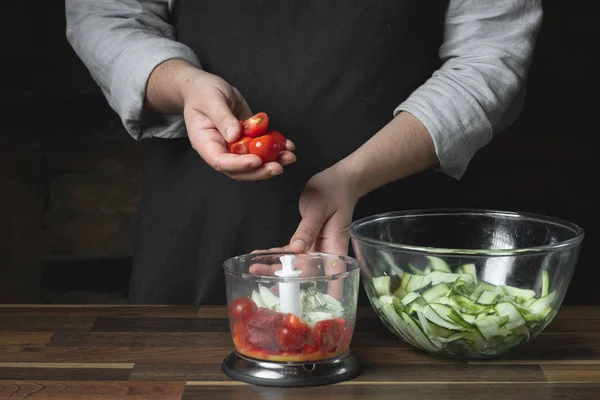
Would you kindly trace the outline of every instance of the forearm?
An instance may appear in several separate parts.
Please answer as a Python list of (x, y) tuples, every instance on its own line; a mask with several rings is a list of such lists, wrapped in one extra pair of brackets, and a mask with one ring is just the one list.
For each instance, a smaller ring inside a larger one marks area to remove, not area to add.
[(438, 161), (432, 137), (423, 124), (410, 113), (402, 112), (356, 151), (341, 161), (338, 165), (347, 176), (353, 187), (354, 194), (359, 198), (384, 185), (407, 177), (436, 165)]
[(145, 107), (154, 111), (167, 114), (182, 114), (184, 102), (183, 97), (183, 89), (190, 80), (193, 75), (197, 74), (200, 70), (182, 59), (172, 59), (164, 62), (155, 68), (148, 80), (145, 98)]
[[(183, 59), (194, 65), (201, 67), (197, 57), (191, 49), (175, 40), (175, 28), (168, 23), (170, 0), (150, 0), (142, 2), (137, 0), (66, 0), (67, 39), (101, 89), (112, 108), (117, 112), (130, 135), (136, 139), (151, 137), (179, 137), (184, 133), (182, 118), (165, 114), (150, 114), (148, 108), (144, 108), (148, 79), (155, 68), (170, 59)], [(145, 123), (150, 116), (152, 123)]]
[(519, 114), (523, 101), (526, 80), (542, 18), (541, 0), (499, 0), (489, 1), (467, 0), (451, 0), (445, 22), (445, 38), (439, 52), (443, 65), (420, 87), (411, 94), (394, 112), (409, 112), (421, 121), (432, 137), (439, 160), (439, 170), (457, 179), (462, 176), (475, 153), (490, 142), (494, 136), (509, 126)]

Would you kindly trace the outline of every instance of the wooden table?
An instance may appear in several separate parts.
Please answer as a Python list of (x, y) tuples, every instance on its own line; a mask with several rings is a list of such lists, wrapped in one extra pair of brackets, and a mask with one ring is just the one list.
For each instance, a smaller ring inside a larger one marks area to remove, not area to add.
[(369, 308), (360, 308), (352, 349), (366, 367), (364, 373), (354, 380), (330, 386), (290, 389), (257, 387), (234, 381), (221, 373), (220, 362), (233, 349), (224, 307), (120, 306), (0, 306), (0, 398), (70, 399), (161, 399), (165, 400), (274, 398), (300, 399), (320, 397), (330, 399), (517, 399), (587, 399), (600, 399), (600, 307), (565, 307), (543, 334), (505, 359), (492, 362), (456, 362), (433, 358), (400, 341), (387, 331)]

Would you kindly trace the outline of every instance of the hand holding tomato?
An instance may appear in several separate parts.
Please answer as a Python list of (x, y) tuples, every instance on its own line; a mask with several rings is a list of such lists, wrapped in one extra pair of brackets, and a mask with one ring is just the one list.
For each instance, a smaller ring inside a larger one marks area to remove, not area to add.
[(288, 146), (288, 141), (279, 131), (268, 131), (265, 133), (256, 137), (243, 136), (237, 141), (231, 144), (229, 147), (230, 152), (233, 153), (242, 155), (249, 154), (254, 154), (261, 158), (262, 161), (266, 163), (275, 161), (281, 154), (287, 150)]
[[(246, 121), (252, 117), (252, 111), (240, 92), (219, 77), (185, 63), (176, 61), (168, 62), (172, 69), (173, 83), (183, 102), (183, 113), (189, 139), (192, 146), (208, 165), (235, 180), (246, 181), (267, 179), (282, 173), (284, 166), (296, 161), (295, 155), (291, 152), (294, 148), (293, 142), (287, 141), (284, 150), (273, 161), (265, 162), (257, 154), (231, 154), (229, 145), (238, 141), (244, 131), (252, 135), (258, 134), (247, 127)], [(260, 129), (262, 122), (256, 120), (255, 125)], [(244, 144), (238, 145), (243, 148)]]

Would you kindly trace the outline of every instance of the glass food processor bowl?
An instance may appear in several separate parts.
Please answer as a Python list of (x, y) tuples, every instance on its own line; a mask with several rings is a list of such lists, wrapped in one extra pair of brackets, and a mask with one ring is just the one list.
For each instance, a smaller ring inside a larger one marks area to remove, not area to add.
[(305, 253), (301, 254), (268, 252), (243, 255), (232, 258), (224, 262), (229, 321), (235, 350), (223, 361), (223, 372), (234, 379), (254, 384), (272, 386), (307, 386), (333, 383), (353, 378), (360, 373), (359, 363), (350, 353), (349, 347), (354, 330), (360, 275), (360, 264), (356, 259), (332, 254), (318, 253)]

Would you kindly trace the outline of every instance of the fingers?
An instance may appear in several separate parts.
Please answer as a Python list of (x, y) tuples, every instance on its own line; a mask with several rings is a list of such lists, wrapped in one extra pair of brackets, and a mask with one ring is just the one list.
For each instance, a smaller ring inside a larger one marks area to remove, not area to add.
[(283, 173), (283, 167), (296, 162), (296, 156), (290, 152), (283, 152), (279, 157), (278, 161), (264, 164), (257, 168), (250, 171), (236, 172), (226, 173), (231, 178), (240, 181), (249, 181), (270, 179)]
[(190, 140), (193, 147), (208, 164), (217, 171), (227, 174), (245, 173), (252, 171), (261, 166), (262, 160), (258, 156), (251, 154), (240, 155), (229, 153), (223, 140), (215, 130), (205, 130), (190, 136)]
[(247, 181), (264, 180), (272, 178), (279, 175), (283, 172), (283, 168), (281, 164), (274, 162), (270, 163), (264, 164), (257, 168), (250, 171), (234, 172), (230, 173), (226, 173), (229, 177), (238, 181)]
[(312, 247), (316, 241), (319, 233), (325, 222), (326, 217), (325, 213), (326, 209), (325, 205), (322, 205), (320, 200), (314, 197), (313, 200), (309, 201), (303, 213), (303, 217), (297, 229), (290, 242), (290, 247), (294, 252), (301, 253), (306, 251)]
[[(206, 117), (212, 121), (218, 131), (226, 141), (230, 143), (238, 139), (241, 133), (241, 125), (238, 119), (234, 114), (225, 96), (219, 91), (218, 90), (214, 96), (208, 96), (203, 102), (202, 112)], [(249, 108), (246, 103), (246, 110), (243, 112), (247, 112)]]
[[(282, 265), (278, 262), (272, 262), (276, 261), (275, 256), (266, 255), (265, 257), (272, 261), (270, 264), (258, 262), (250, 266), (249, 273), (257, 275), (268, 276), (275, 276), (274, 272), (282, 269)], [(294, 268), (304, 271), (301, 276), (314, 276), (319, 275), (319, 269), (314, 264), (314, 260), (307, 258), (297, 257), (294, 264)], [(271, 253), (269, 254), (285, 253), (289, 253), (292, 251), (288, 245), (283, 247), (276, 247), (265, 250), (254, 250), (249, 254)], [(263, 258), (259, 256), (256, 257), (257, 261)]]
[(290, 252), (289, 246), (284, 246), (286, 247), (280, 247), (272, 248), (265, 250), (255, 250), (250, 253), (251, 254), (266, 253), (264, 252), (273, 253), (281, 253)]
[(235, 114), (239, 120), (245, 120), (253, 116), (253, 112), (245, 99), (242, 95), (237, 88), (233, 87), (234, 95), (235, 93), (236, 101), (234, 106)]
[(282, 166), (286, 166), (296, 162), (297, 159), (295, 154), (290, 152), (291, 151), (283, 151), (278, 157), (278, 161)]
[[(324, 275), (324, 271), (320, 269), (315, 260), (297, 258), (294, 268), (302, 271), (300, 277), (311, 277)], [(271, 264), (257, 263), (251, 265), (249, 268), (249, 273), (253, 275), (268, 276), (276, 276), (275, 272), (282, 269), (282, 265), (278, 263)]]
[[(199, 154), (211, 167), (220, 172), (227, 174), (248, 173), (260, 167), (263, 167), (261, 158), (256, 155), (250, 154), (241, 155), (229, 153), (226, 141), (215, 128), (211, 120), (204, 114), (194, 109), (184, 111), (189, 140), (192, 146)], [(274, 168), (281, 168), (281, 164)]]
[(240, 181), (248, 181), (270, 179), (283, 173), (283, 167), (296, 162), (296, 156), (289, 151), (285, 151), (280, 154), (277, 161), (263, 164), (261, 158), (252, 154), (241, 155), (229, 153), (226, 147), (224, 139), (220, 137), (220, 134), (213, 129), (197, 130), (194, 134), (193, 124), (189, 123), (190, 126), (188, 134), (192, 146), (207, 163), (214, 169), (227, 175), (233, 179)]
[(249, 273), (254, 275), (267, 276), (274, 276), (274, 272), (277, 270), (281, 269), (281, 266), (262, 264), (254, 264), (249, 267)]

